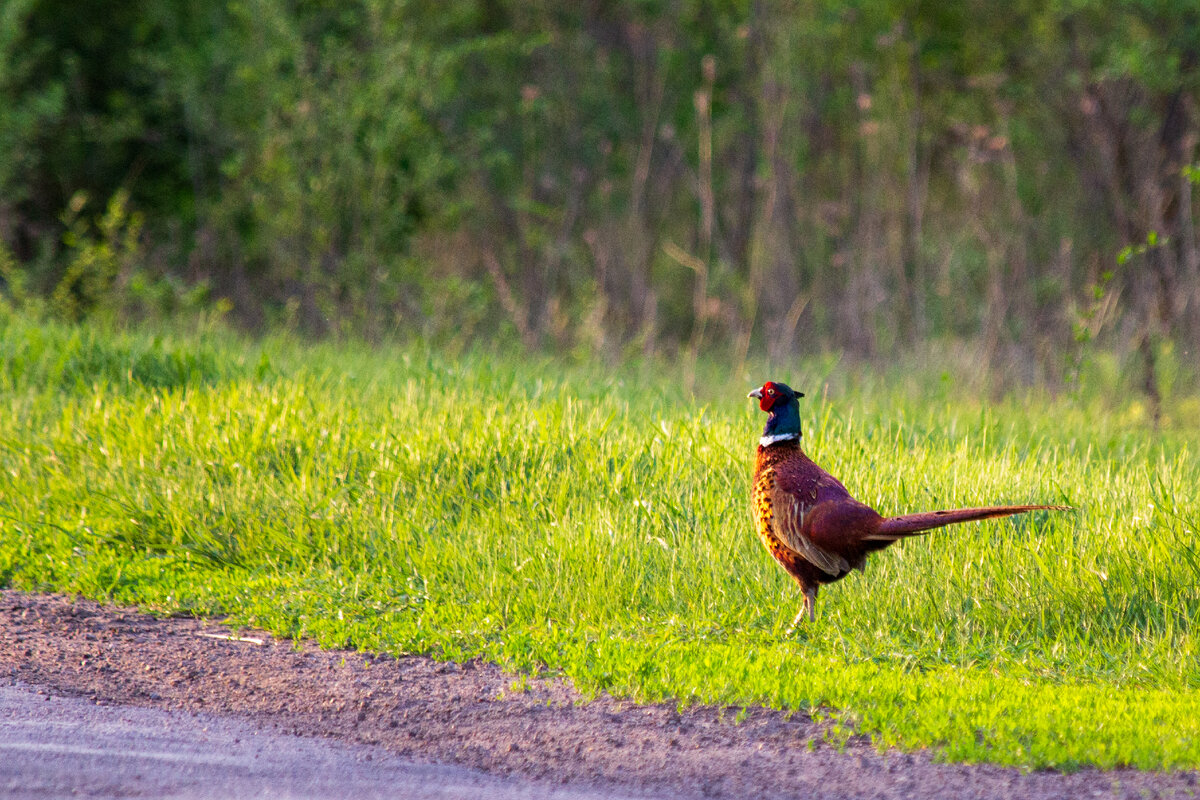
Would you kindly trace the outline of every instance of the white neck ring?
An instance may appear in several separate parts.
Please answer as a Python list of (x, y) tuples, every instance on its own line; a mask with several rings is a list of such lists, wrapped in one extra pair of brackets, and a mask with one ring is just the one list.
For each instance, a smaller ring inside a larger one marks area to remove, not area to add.
[(801, 434), (795, 433), (782, 433), (784, 434), (766, 435), (762, 436), (759, 441), (760, 446), (768, 446), (782, 441), (793, 440), (798, 440)]

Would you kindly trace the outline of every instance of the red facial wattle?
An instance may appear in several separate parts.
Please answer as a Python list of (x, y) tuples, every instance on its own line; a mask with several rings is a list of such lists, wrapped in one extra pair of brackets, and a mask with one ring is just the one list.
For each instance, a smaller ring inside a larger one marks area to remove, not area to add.
[(769, 381), (762, 386), (761, 395), (759, 399), (760, 409), (765, 412), (769, 412), (780, 395), (772, 382)]

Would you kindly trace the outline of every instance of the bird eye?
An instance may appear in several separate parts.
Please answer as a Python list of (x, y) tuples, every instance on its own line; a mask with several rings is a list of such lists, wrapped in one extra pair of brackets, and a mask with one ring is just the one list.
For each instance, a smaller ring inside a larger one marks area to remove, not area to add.
[(768, 389), (768, 395), (774, 396), (776, 393), (775, 389), (771, 388), (773, 389)]

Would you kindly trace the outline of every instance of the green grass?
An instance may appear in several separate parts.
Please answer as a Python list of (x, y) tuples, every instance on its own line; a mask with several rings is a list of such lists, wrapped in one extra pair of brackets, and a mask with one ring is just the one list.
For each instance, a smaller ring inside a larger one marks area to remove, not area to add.
[(937, 747), (948, 759), (1040, 767), (1200, 767), (1200, 647), (1194, 629), (1200, 609), (1200, 485), (1194, 399), (1179, 399), (1167, 430), (1149, 432), (1135, 400), (1024, 396), (988, 405), (927, 370), (845, 375), (830, 359), (771, 374), (805, 390), (806, 448), (864, 501), (893, 513), (988, 502), (1062, 502), (1079, 510), (964, 526), (898, 545), (820, 596), (817, 621), (789, 639), (783, 631), (801, 604), (797, 589), (761, 548), (750, 527), (747, 494), (752, 450), (763, 420), (744, 394), (766, 370), (731, 375), (710, 364), (695, 396), (681, 391), (674, 369), (650, 364), (618, 368), (476, 352), (453, 357), (416, 346), (375, 349), (244, 341), (222, 334), (152, 335), (38, 324), (0, 311), (0, 440), (0, 586), (73, 592), (163, 612), (219, 614), (287, 636), (315, 636), (323, 645), (459, 659), (481, 656), (517, 670), (564, 673), (586, 692), (606, 691), (638, 698), (812, 710), (886, 745)]

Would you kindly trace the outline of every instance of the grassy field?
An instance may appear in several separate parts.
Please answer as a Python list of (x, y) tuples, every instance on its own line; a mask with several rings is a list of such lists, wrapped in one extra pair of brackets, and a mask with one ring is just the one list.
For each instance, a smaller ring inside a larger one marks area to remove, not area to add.
[[(475, 353), (450, 356), (416, 346), (376, 349), (243, 341), (220, 333), (158, 336), (39, 324), (0, 312), (0, 470), (0, 585), (79, 593), (167, 613), (224, 614), (285, 636), (312, 636), (325, 645), (456, 659), (483, 657), (517, 670), (561, 673), (584, 689), (634, 697), (813, 710), (884, 745), (935, 746), (949, 759), (1039, 767), (1200, 767), (1200, 551), (1199, 402), (1173, 398), (1166, 429), (1152, 434), (1135, 398), (1025, 396), (984, 404), (947, 375), (899, 368), (893, 376), (845, 375), (832, 360), (817, 360), (769, 375), (703, 366), (695, 395), (682, 391), (673, 367), (651, 364), (621, 368)], [(993, 502), (1067, 503), (1078, 511), (970, 525), (900, 544), (821, 595), (816, 623), (785, 637), (801, 596), (752, 535), (747, 500), (750, 463), (763, 418), (744, 393), (768, 376), (805, 390), (806, 449), (865, 502), (894, 513)]]

